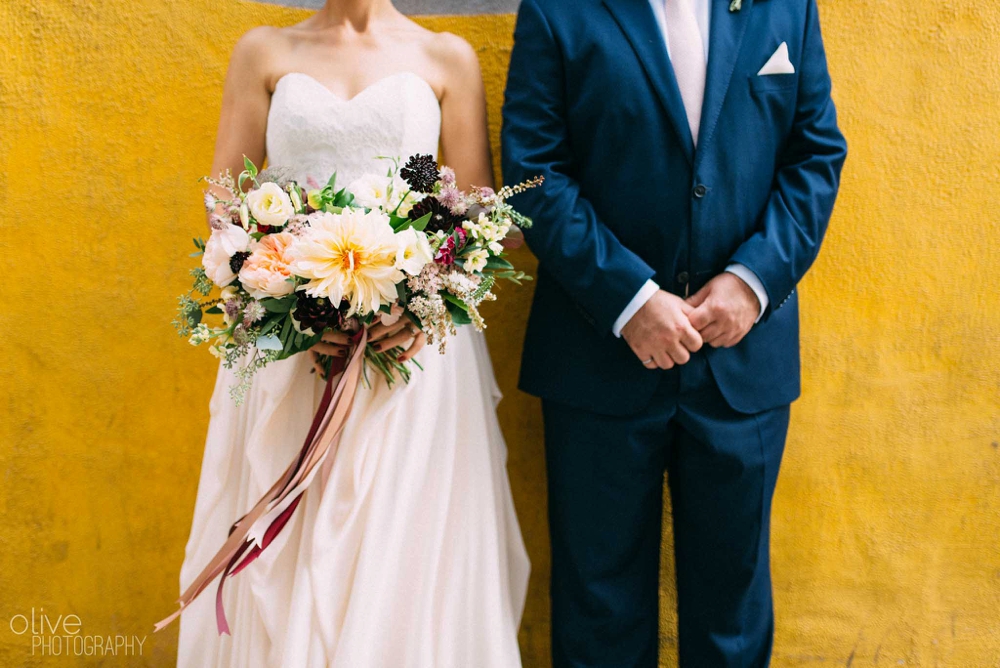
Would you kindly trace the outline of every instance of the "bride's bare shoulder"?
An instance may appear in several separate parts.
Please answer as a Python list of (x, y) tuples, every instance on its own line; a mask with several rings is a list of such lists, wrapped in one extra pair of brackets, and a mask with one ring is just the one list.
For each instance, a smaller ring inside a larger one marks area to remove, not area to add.
[(290, 28), (270, 26), (265, 25), (252, 28), (242, 35), (235, 45), (233, 55), (257, 55), (264, 58), (271, 57), (286, 47), (291, 40)]
[(473, 85), (481, 78), (480, 67), (477, 52), (469, 42), (460, 36), (449, 32), (434, 32), (428, 31), (429, 35), (427, 39), (425, 48), (428, 57), (442, 74), (446, 86), (463, 85)]
[(266, 77), (273, 64), (290, 47), (291, 39), (287, 28), (281, 28), (270, 26), (260, 26), (251, 29), (242, 35), (235, 45), (233, 49), (230, 61), (230, 69), (251, 76), (259, 76)]

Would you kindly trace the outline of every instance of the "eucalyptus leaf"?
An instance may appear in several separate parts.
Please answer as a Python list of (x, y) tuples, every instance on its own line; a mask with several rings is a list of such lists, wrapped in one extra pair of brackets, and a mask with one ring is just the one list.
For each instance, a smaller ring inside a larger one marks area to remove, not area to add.
[(505, 259), (500, 257), (489, 257), (485, 266), (486, 269), (504, 269), (506, 270), (513, 269), (513, 265)]
[(260, 350), (275, 351), (282, 351), (282, 344), (278, 337), (273, 335), (267, 335), (263, 336), (259, 336), (256, 340), (255, 346)]

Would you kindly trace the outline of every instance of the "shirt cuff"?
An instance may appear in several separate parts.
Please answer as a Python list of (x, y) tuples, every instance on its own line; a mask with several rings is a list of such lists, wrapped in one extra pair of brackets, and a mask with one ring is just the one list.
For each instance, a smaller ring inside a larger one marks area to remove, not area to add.
[(612, 330), (613, 334), (617, 337), (621, 337), (621, 331), (629, 321), (646, 303), (660, 289), (659, 285), (650, 279), (644, 284), (628, 304), (614, 323)]
[(768, 305), (769, 301), (765, 288), (757, 275), (743, 264), (731, 264), (726, 269), (726, 271), (735, 275), (745, 282), (757, 296), (760, 304), (760, 311), (755, 323), (759, 322), (765, 311)]

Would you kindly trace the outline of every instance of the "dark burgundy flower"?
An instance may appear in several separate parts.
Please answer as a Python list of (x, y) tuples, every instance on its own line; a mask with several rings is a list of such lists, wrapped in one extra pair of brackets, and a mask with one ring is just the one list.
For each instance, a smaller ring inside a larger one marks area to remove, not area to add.
[(439, 178), (438, 168), (434, 157), (429, 154), (411, 156), (404, 167), (399, 172), (400, 176), (410, 187), (413, 191), (421, 193), (432, 193)]
[(300, 332), (311, 335), (320, 333), (338, 321), (339, 315), (338, 310), (329, 299), (311, 297), (302, 292), (298, 292), (295, 305), (291, 311), (291, 316), (295, 325)]
[(431, 217), (425, 229), (429, 233), (440, 231), (448, 232), (462, 220), (461, 216), (456, 216), (451, 210), (446, 207), (435, 197), (425, 197), (424, 199), (414, 204), (408, 215), (409, 219), (415, 221), (430, 213)]

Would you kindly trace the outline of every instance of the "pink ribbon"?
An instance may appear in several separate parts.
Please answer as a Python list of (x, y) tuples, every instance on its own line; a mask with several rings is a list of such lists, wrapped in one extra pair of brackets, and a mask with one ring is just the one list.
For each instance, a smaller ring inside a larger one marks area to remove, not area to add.
[[(304, 489), (278, 514), (265, 531), (259, 545), (247, 536), (256, 521), (290, 497), (299, 485), (307, 488), (312, 481), (309, 477), (315, 468), (334, 455), (339, 438), (350, 412), (362, 374), (368, 332), (364, 328), (352, 337), (353, 352), (345, 368), (343, 360), (336, 360), (329, 374), (322, 398), (304, 443), (296, 459), (252, 508), (232, 525), (227, 539), (214, 556), (177, 600), (179, 608), (170, 615), (154, 625), (154, 633), (167, 626), (221, 574), (216, 593), (216, 608), (217, 628), (220, 635), (230, 633), (223, 605), (223, 585), (227, 577), (234, 576), (259, 557), (286, 525), (299, 504)], [(327, 461), (324, 473), (330, 468)]]

